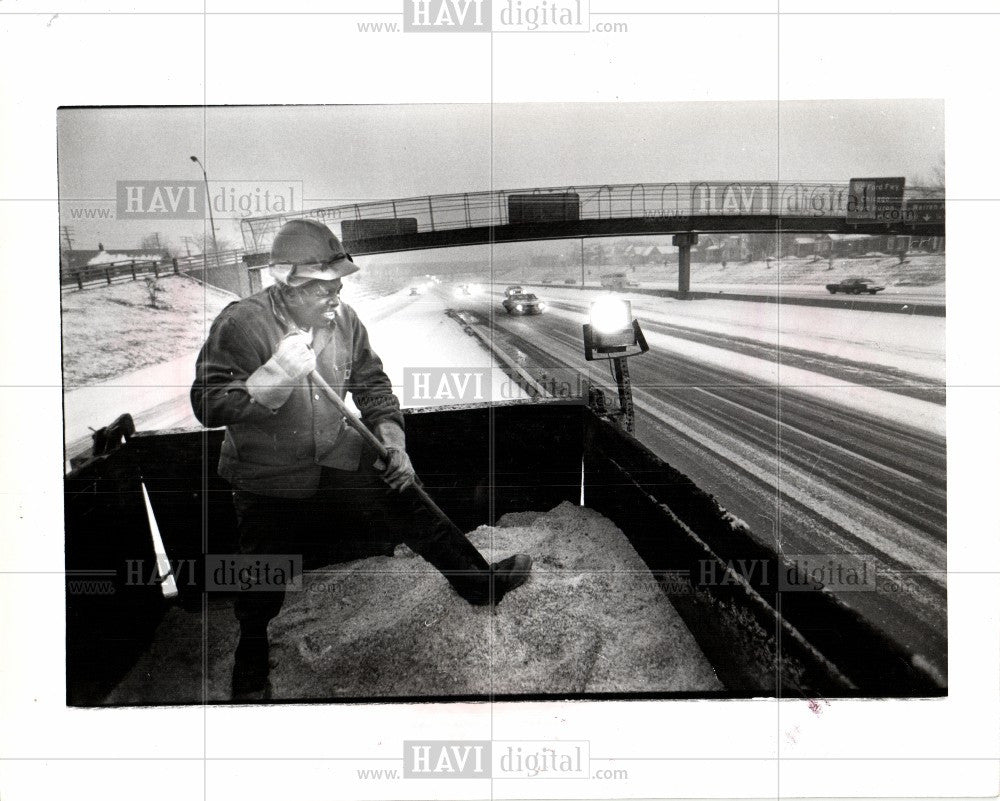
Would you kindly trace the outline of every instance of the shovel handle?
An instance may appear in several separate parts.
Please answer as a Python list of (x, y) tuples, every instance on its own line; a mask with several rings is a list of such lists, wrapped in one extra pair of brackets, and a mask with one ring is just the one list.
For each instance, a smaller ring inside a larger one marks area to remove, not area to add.
[(384, 445), (371, 431), (347, 406), (341, 398), (319, 374), (315, 369), (309, 373), (309, 377), (313, 384), (319, 388), (345, 419), (348, 425), (358, 432), (367, 443), (375, 449), (379, 458), (384, 460), (388, 458), (388, 452)]
[[(347, 406), (341, 398), (314, 369), (309, 376), (314, 385), (320, 389), (344, 417), (348, 425), (358, 432), (366, 442), (374, 448), (379, 458), (386, 462), (388, 458), (388, 452), (384, 445)], [(457, 530), (455, 525), (426, 492), (417, 476), (409, 489), (415, 492), (425, 506), (439, 519)]]

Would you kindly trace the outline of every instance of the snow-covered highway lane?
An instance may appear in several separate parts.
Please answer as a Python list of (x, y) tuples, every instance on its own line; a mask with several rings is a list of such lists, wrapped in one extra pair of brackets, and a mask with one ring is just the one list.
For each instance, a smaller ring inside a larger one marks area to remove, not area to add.
[[(747, 523), (754, 536), (787, 555), (862, 554), (887, 579), (879, 592), (839, 592), (841, 599), (924, 658), (943, 677), (946, 673), (946, 475), (943, 319), (903, 318), (898, 329), (884, 319), (901, 320), (898, 314), (807, 309), (784, 320), (783, 331), (769, 309), (743, 302), (743, 319), (732, 317), (733, 302), (632, 299), (652, 351), (630, 360), (638, 438)], [(478, 315), (492, 330), (492, 340), (535, 376), (562, 366), (578, 369), (614, 396), (606, 362), (584, 362), (581, 332), (586, 306), (578, 289), (546, 294), (538, 287), (535, 291), (552, 305), (550, 312), (536, 317), (511, 317), (501, 312), (497, 298), (447, 299), (450, 305)]]

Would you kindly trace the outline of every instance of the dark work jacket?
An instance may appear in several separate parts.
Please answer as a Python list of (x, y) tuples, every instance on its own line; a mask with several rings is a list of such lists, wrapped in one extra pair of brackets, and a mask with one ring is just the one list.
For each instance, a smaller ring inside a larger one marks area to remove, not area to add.
[[(245, 381), (268, 361), (290, 329), (291, 318), (276, 287), (271, 287), (226, 307), (215, 320), (198, 358), (191, 398), (195, 416), (207, 427), (227, 426), (219, 463), (219, 474), (235, 488), (259, 494), (296, 498), (311, 497), (318, 487), (322, 466), (356, 471), (362, 450), (362, 436), (347, 426), (344, 418), (307, 376), (299, 380), (286, 401), (274, 411), (253, 400)], [(379, 358), (371, 348), (366, 330), (353, 309), (341, 302), (334, 323), (314, 331), (313, 345), (317, 352), (317, 371), (343, 399), (349, 390), (365, 424), (373, 430), (377, 424), (388, 419), (403, 427), (401, 408)]]

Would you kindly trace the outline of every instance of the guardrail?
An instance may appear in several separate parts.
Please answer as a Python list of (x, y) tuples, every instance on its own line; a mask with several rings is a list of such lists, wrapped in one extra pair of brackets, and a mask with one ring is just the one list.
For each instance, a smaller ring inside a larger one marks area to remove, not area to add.
[(169, 263), (162, 263), (155, 260), (129, 260), (85, 267), (77, 270), (62, 270), (60, 276), (61, 287), (71, 287), (75, 285), (78, 289), (83, 290), (86, 284), (94, 283), (111, 285), (114, 279), (129, 275), (134, 282), (138, 277), (152, 274), (155, 277), (170, 271), (177, 272), (176, 266)]
[[(848, 218), (849, 183), (743, 181), (739, 182), (700, 181), (649, 184), (568, 186), (435, 195), (319, 208), (293, 213), (244, 218), (240, 224), (247, 252), (269, 251), (272, 238), (287, 220), (309, 217), (330, 224), (369, 222), (372, 238), (392, 233), (388, 221), (399, 221), (401, 233), (418, 233), (520, 223), (623, 218), (748, 215), (782, 215)], [(943, 201), (943, 189), (908, 186), (904, 194), (904, 202), (936, 200)], [(352, 225), (351, 230), (362, 231), (364, 226)]]
[(181, 272), (191, 269), (202, 269), (221, 266), (241, 265), (244, 251), (240, 249), (233, 249), (216, 253), (202, 254), (174, 258)]
[(173, 258), (169, 260), (141, 259), (116, 261), (111, 263), (89, 266), (73, 270), (65, 269), (60, 271), (60, 283), (62, 288), (75, 288), (82, 290), (89, 285), (111, 285), (115, 280), (127, 277), (132, 281), (151, 275), (155, 278), (167, 274), (184, 274), (188, 272), (229, 266), (242, 266), (243, 250), (231, 250), (218, 253), (193, 255)]

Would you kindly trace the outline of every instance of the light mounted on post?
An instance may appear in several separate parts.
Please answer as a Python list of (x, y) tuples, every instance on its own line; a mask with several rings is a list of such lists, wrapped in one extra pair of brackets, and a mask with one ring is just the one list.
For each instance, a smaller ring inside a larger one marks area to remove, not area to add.
[[(605, 358), (625, 358), (647, 352), (649, 349), (638, 321), (632, 317), (631, 305), (630, 301), (610, 296), (601, 298), (591, 305), (590, 316), (590, 323), (583, 326), (585, 358), (589, 361)], [(639, 349), (628, 352), (631, 347)]]
[(619, 415), (623, 421), (625, 429), (630, 433), (634, 431), (634, 412), (627, 358), (647, 352), (649, 348), (638, 321), (632, 317), (631, 302), (610, 295), (592, 303), (590, 314), (590, 324), (583, 324), (583, 333), (585, 357), (587, 361), (606, 359), (610, 361), (618, 390), (620, 405)]

